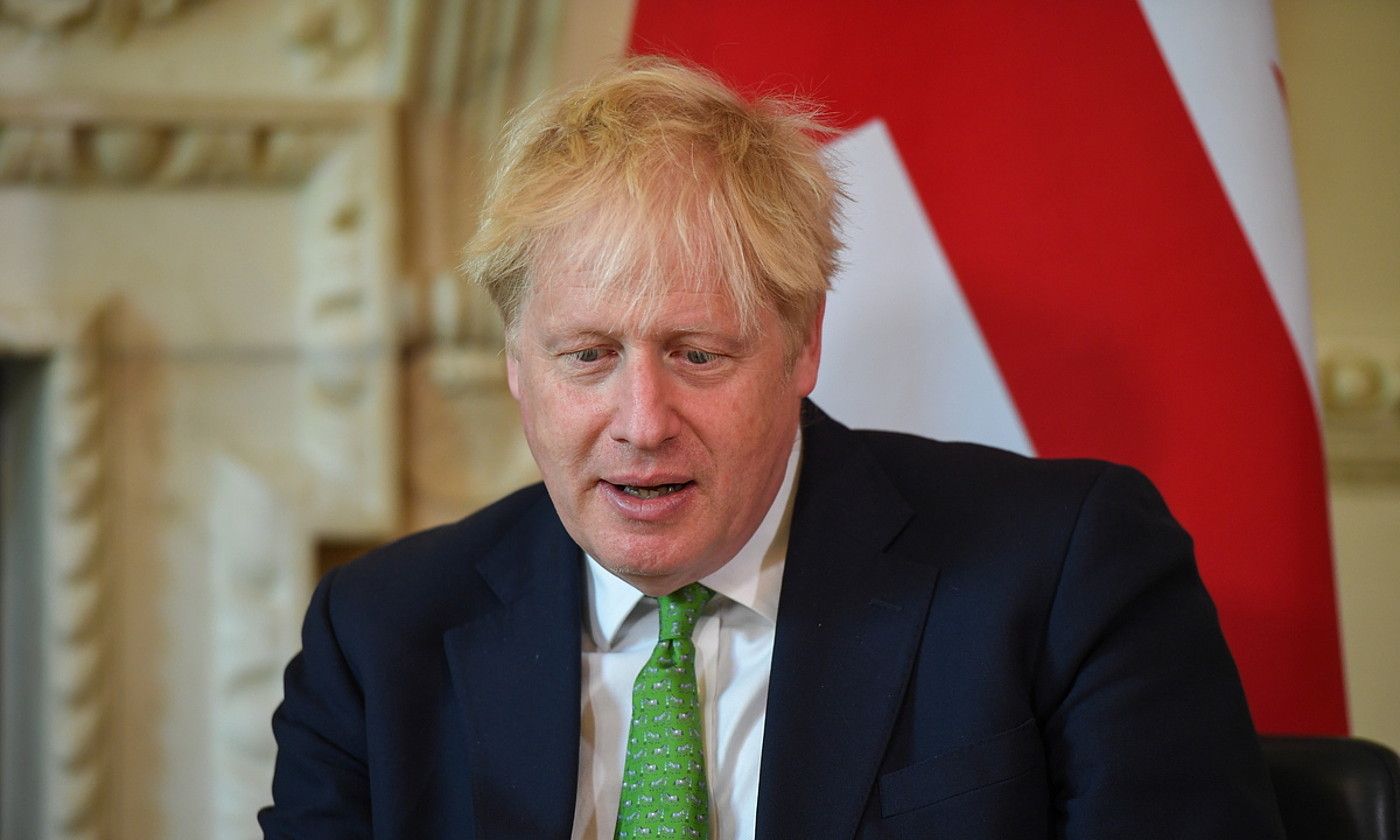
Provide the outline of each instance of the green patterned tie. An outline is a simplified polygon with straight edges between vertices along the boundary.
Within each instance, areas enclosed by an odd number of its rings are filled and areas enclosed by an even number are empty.
[[[701,711],[695,673],[695,645],[690,638],[700,613],[714,592],[698,583],[694,583],[659,599],[660,627],[658,644],[634,683],[631,718],[615,839],[620,840],[667,837],[709,838],[708,803]]]

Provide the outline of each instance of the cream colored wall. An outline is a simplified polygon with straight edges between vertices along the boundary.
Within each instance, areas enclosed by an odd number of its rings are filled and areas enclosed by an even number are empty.
[[[567,4],[562,22],[563,27],[558,46],[555,78],[561,85],[586,78],[616,59],[625,48],[630,30],[636,0],[585,0]]]
[[[3,612],[4,632],[38,640],[40,662],[22,674],[0,661],[0,694],[39,711],[23,724],[34,755],[0,755],[0,837],[45,840],[82,837],[225,838],[252,836],[254,809],[268,801],[273,742],[268,725],[309,592],[313,546],[323,538],[390,533],[398,520],[397,354],[390,294],[399,278],[392,99],[398,78],[379,61],[394,44],[384,34],[403,7],[353,0],[332,3],[83,0],[75,3],[0,4],[0,358],[35,360],[39,432],[21,443],[40,465],[23,485],[25,525],[39,537],[4,554],[5,566],[37,570],[20,594],[36,605],[22,626]],[[0,460],[0,484],[13,477],[9,460]],[[7,796],[16,779],[29,796]]]
[[[1278,37],[1287,90],[1308,251],[1316,333],[1321,353],[1336,567],[1351,717],[1354,732],[1400,749],[1400,493],[1400,239],[1400,4],[1390,0],[1274,0]]]

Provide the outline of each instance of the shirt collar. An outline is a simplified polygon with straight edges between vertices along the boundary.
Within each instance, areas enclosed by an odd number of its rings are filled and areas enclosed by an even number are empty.
[[[753,611],[775,625],[776,620],[791,512],[791,504],[801,452],[801,431],[799,427],[787,464],[782,484],[764,518],[746,543],[731,560],[700,581],[712,590]],[[610,650],[624,622],[644,596],[638,589],[605,569],[592,556],[585,553],[589,627],[597,650]]]

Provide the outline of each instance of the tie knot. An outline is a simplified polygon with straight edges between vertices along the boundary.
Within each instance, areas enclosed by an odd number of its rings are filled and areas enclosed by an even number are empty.
[[[689,639],[704,607],[714,592],[696,581],[668,595],[658,597],[660,624],[659,640]]]

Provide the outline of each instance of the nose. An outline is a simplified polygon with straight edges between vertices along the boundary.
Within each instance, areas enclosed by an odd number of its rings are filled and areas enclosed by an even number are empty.
[[[678,434],[679,418],[676,410],[674,385],[662,360],[643,354],[634,354],[625,359],[620,375],[614,380],[616,389],[613,413],[609,433],[613,440],[644,450],[657,449]]]

